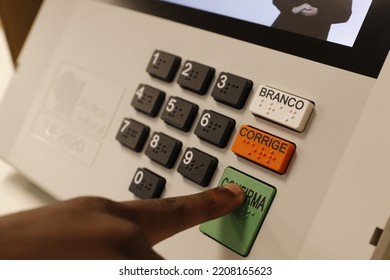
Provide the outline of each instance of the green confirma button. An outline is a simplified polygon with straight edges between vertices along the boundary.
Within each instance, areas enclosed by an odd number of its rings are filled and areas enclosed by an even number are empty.
[[[204,223],[200,225],[200,231],[234,251],[243,256],[247,256],[252,248],[253,244],[269,210],[276,194],[276,189],[270,185],[231,167],[227,167],[224,172],[220,180],[219,185],[225,185],[231,183],[239,184],[244,190],[246,194],[246,200],[240,208],[229,214],[220,218]]]

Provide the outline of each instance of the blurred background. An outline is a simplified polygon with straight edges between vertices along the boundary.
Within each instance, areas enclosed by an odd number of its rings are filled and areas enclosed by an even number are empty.
[[[17,64],[17,59],[30,29],[43,0],[0,0],[0,98],[2,97],[11,76]]]
[[[0,0],[0,105],[9,82],[17,66],[18,57],[41,4],[42,0]],[[18,173],[12,166],[0,159],[0,215],[7,214],[44,205],[53,200]]]
[[[1,102],[2,97],[7,85],[14,70],[14,69],[9,50],[5,36],[3,26],[1,22],[0,23],[0,102]]]

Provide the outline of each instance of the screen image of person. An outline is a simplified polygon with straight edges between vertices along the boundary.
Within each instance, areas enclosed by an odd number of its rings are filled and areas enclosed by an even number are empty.
[[[301,34],[323,40],[327,40],[331,25],[334,24],[347,22],[352,14],[352,0],[273,0],[273,4],[277,7],[280,13],[272,25],[272,27]]]

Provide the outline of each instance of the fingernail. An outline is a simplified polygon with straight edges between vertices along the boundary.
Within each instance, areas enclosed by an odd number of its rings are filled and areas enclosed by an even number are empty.
[[[239,195],[243,194],[243,190],[239,185],[233,184],[228,184],[223,187],[229,190],[235,194],[237,196],[241,196]]]

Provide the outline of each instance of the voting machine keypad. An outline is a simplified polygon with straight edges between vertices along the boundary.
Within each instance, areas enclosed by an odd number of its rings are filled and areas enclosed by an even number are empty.
[[[202,108],[185,93],[179,96],[140,81],[132,96],[131,107],[142,113],[138,115],[139,119],[124,118],[117,133],[116,139],[124,146],[137,153],[144,151],[144,156],[148,157],[152,164],[150,169],[140,166],[132,177],[129,189],[134,195],[142,199],[159,198],[170,180],[160,175],[161,169],[180,174],[185,181],[200,187],[208,187],[218,169],[225,168],[218,185],[233,183],[239,184],[245,190],[246,202],[238,210],[222,218],[202,224],[199,230],[242,256],[248,255],[276,194],[276,188],[258,178],[261,174],[261,170],[271,170],[277,176],[285,174],[291,163],[297,148],[293,142],[261,129],[258,122],[252,125],[256,118],[248,120],[248,124],[241,124],[236,130],[236,120],[226,114],[206,108]],[[208,98],[225,109],[234,111],[244,109],[253,87],[253,82],[246,78],[227,72],[221,72],[212,87],[212,81],[216,71],[213,67],[190,60],[186,60],[180,70],[181,57],[157,49],[152,55],[146,70],[152,78],[171,83],[177,74],[177,84],[170,84],[170,88],[180,85],[181,91],[194,93],[200,98]],[[301,133],[306,128],[315,105],[313,101],[264,85],[260,85],[254,95],[248,109],[254,116]],[[219,166],[221,162],[216,155],[222,151],[235,155],[246,160],[240,164],[240,170],[234,167]],[[174,138],[171,131],[177,131],[186,137],[197,137],[199,146],[185,147],[186,143]],[[245,173],[245,164],[253,164],[260,169],[255,177]],[[166,128],[166,131],[152,131],[147,124],[151,122],[158,125],[158,130]],[[216,153],[205,152],[202,147],[206,146]],[[203,96],[210,90],[210,97]]]

